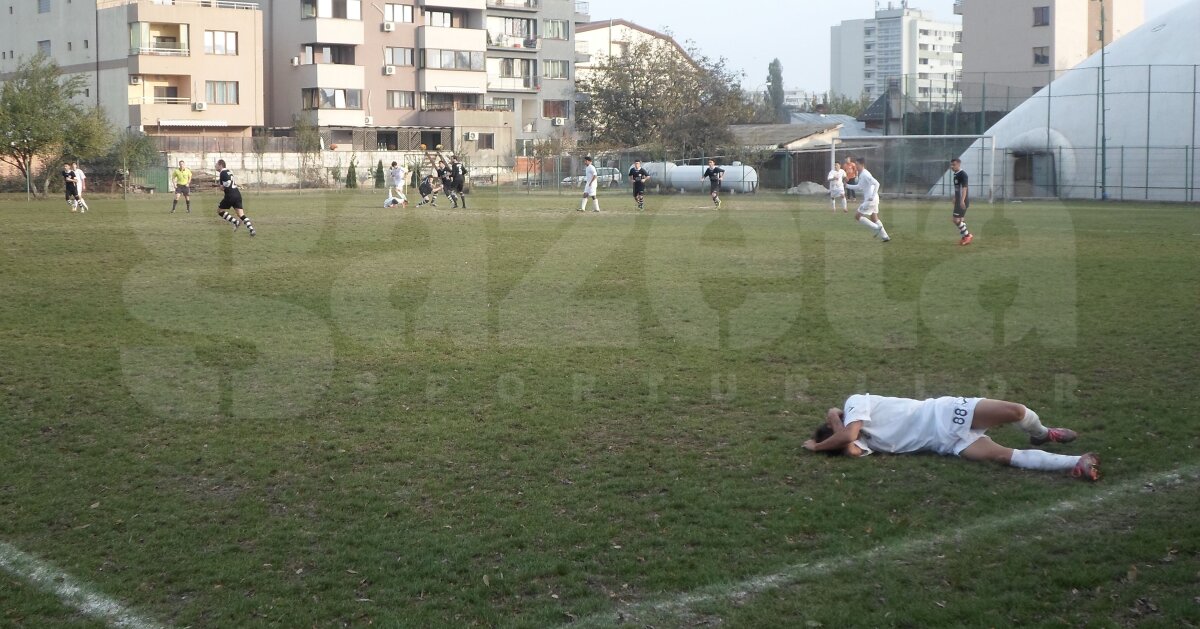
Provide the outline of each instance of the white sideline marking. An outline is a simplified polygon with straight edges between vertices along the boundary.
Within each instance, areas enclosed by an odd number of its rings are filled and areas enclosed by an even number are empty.
[[[64,604],[87,616],[104,622],[113,627],[133,629],[163,629],[164,626],[139,616],[119,602],[96,591],[50,564],[7,543],[0,541],[0,569],[57,596]]]
[[[1200,481],[1200,465],[1191,465],[1167,472],[1154,473],[1101,491],[1083,499],[1062,501],[1042,509],[998,519],[986,519],[956,530],[953,534],[940,534],[906,540],[892,545],[880,545],[857,554],[815,563],[802,563],[788,566],[776,573],[751,577],[736,583],[707,586],[666,599],[621,605],[618,609],[588,616],[562,626],[562,628],[601,627],[640,622],[647,614],[652,620],[665,616],[683,616],[695,605],[724,600],[737,601],[803,580],[821,576],[865,562],[930,550],[948,542],[979,533],[994,531],[1130,496],[1152,486],[1157,489],[1162,485],[1173,486]]]

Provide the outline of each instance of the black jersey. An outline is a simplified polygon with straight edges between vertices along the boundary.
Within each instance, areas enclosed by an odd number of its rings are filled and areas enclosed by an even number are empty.
[[[453,179],[460,180],[464,179],[467,173],[465,165],[460,162],[456,162],[451,165],[450,169]]]
[[[433,182],[428,180],[422,180],[418,187],[418,191],[422,196],[426,196],[430,195],[433,191]]]
[[[707,178],[714,184],[719,182],[723,173],[725,172],[720,166],[716,166],[714,167],[707,168],[701,178]]]
[[[70,169],[64,169],[61,173],[64,179],[64,186],[69,189],[75,188],[77,183],[74,171]]]
[[[236,190],[238,187],[235,182],[232,173],[228,168],[223,168],[219,174],[219,182],[222,188],[226,191]]]
[[[452,170],[448,167],[444,168],[438,168],[436,171],[437,177],[444,182],[448,182],[452,180]]]
[[[635,184],[643,184],[650,176],[648,172],[643,168],[631,167],[628,174],[629,180]]]
[[[956,195],[957,194],[961,193],[962,188],[966,188],[968,185],[968,175],[963,169],[953,174],[953,182]]]

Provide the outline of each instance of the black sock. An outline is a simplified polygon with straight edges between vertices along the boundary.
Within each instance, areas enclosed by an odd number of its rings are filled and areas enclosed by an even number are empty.
[[[190,211],[190,200],[185,200],[186,207],[187,211],[191,212]]]
[[[177,206],[177,200],[174,200],[172,206],[172,210],[170,211],[174,212]]]

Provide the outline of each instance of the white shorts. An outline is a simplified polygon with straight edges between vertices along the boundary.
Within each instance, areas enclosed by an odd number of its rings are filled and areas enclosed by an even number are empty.
[[[926,425],[933,427],[936,437],[933,443],[933,450],[940,454],[957,456],[966,448],[985,435],[985,430],[971,429],[975,407],[983,398],[941,397],[935,399],[927,411],[933,414],[932,422]]]
[[[879,213],[879,202],[878,197],[869,201],[865,201],[857,208],[857,212],[859,215],[868,216]]]
[[[590,197],[595,197],[597,193],[597,188],[594,186],[590,187],[585,187],[583,192],[583,196]]]
[[[845,197],[845,193],[844,189],[838,188],[830,188],[830,195],[831,199],[837,199]]]

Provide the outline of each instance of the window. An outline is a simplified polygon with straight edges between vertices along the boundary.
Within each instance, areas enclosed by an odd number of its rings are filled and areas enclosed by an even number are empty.
[[[1050,24],[1050,6],[1040,6],[1038,7],[1033,7],[1033,26],[1046,26]]]
[[[72,51],[73,49],[73,42],[68,41],[67,44],[67,51]]]
[[[569,79],[569,72],[570,62],[563,60],[545,60],[543,63],[543,78],[550,79]]]
[[[302,108],[306,110],[319,109],[361,109],[361,89],[315,88],[303,88],[302,93]]]
[[[1032,88],[1031,95],[1036,95],[1045,86],[1036,86]]]
[[[239,101],[238,96],[238,83],[235,81],[206,81],[205,97],[208,104],[219,105],[237,105]]]
[[[512,78],[529,77],[535,74],[534,60],[528,59],[520,59],[506,58],[500,60],[499,67],[499,76],[503,78]]]
[[[479,133],[476,148],[479,150],[490,150],[495,148],[495,133]]]
[[[425,25],[429,26],[444,27],[452,27],[452,12],[442,11],[425,11]]]
[[[204,31],[204,50],[206,54],[227,55],[237,55],[237,32],[229,31]]]
[[[350,45],[339,45],[307,44],[302,47],[302,65],[319,64],[355,65],[354,46]]]
[[[37,42],[37,48],[39,53],[43,54],[48,56],[52,54],[51,44],[50,40],[42,40]]]
[[[1033,48],[1033,65],[1049,65],[1049,47],[1045,46]]]
[[[570,101],[564,100],[545,100],[543,103],[543,118],[564,118],[569,117],[569,109]]]
[[[392,91],[390,89],[387,93],[387,109],[415,109],[415,94],[411,91]]]
[[[399,66],[414,66],[414,48],[389,47],[385,49],[385,64]]]
[[[520,156],[529,157],[534,155],[534,140],[530,139],[516,139],[516,155]]]
[[[872,57],[865,57],[864,60],[864,65],[872,65],[874,62],[874,58]]]
[[[431,49],[425,49],[423,67],[433,69],[469,70],[478,71],[484,71],[484,53],[475,51],[462,51]]]
[[[499,97],[492,97],[490,103],[491,109],[498,111],[513,111],[515,108],[515,98]]]
[[[569,39],[569,22],[565,20],[545,19],[543,29],[543,37],[547,39],[552,39],[565,40]]]
[[[301,0],[302,19],[319,18],[328,18],[361,20],[361,0]]]
[[[384,21],[389,22],[394,22],[411,23],[414,21],[413,12],[413,6],[398,4],[385,4],[384,9]]]
[[[84,41],[83,39],[83,45],[84,49],[89,49],[90,45],[89,44],[89,40],[85,39]]]
[[[50,4],[50,0],[38,0],[38,13],[48,13],[51,9]]]

